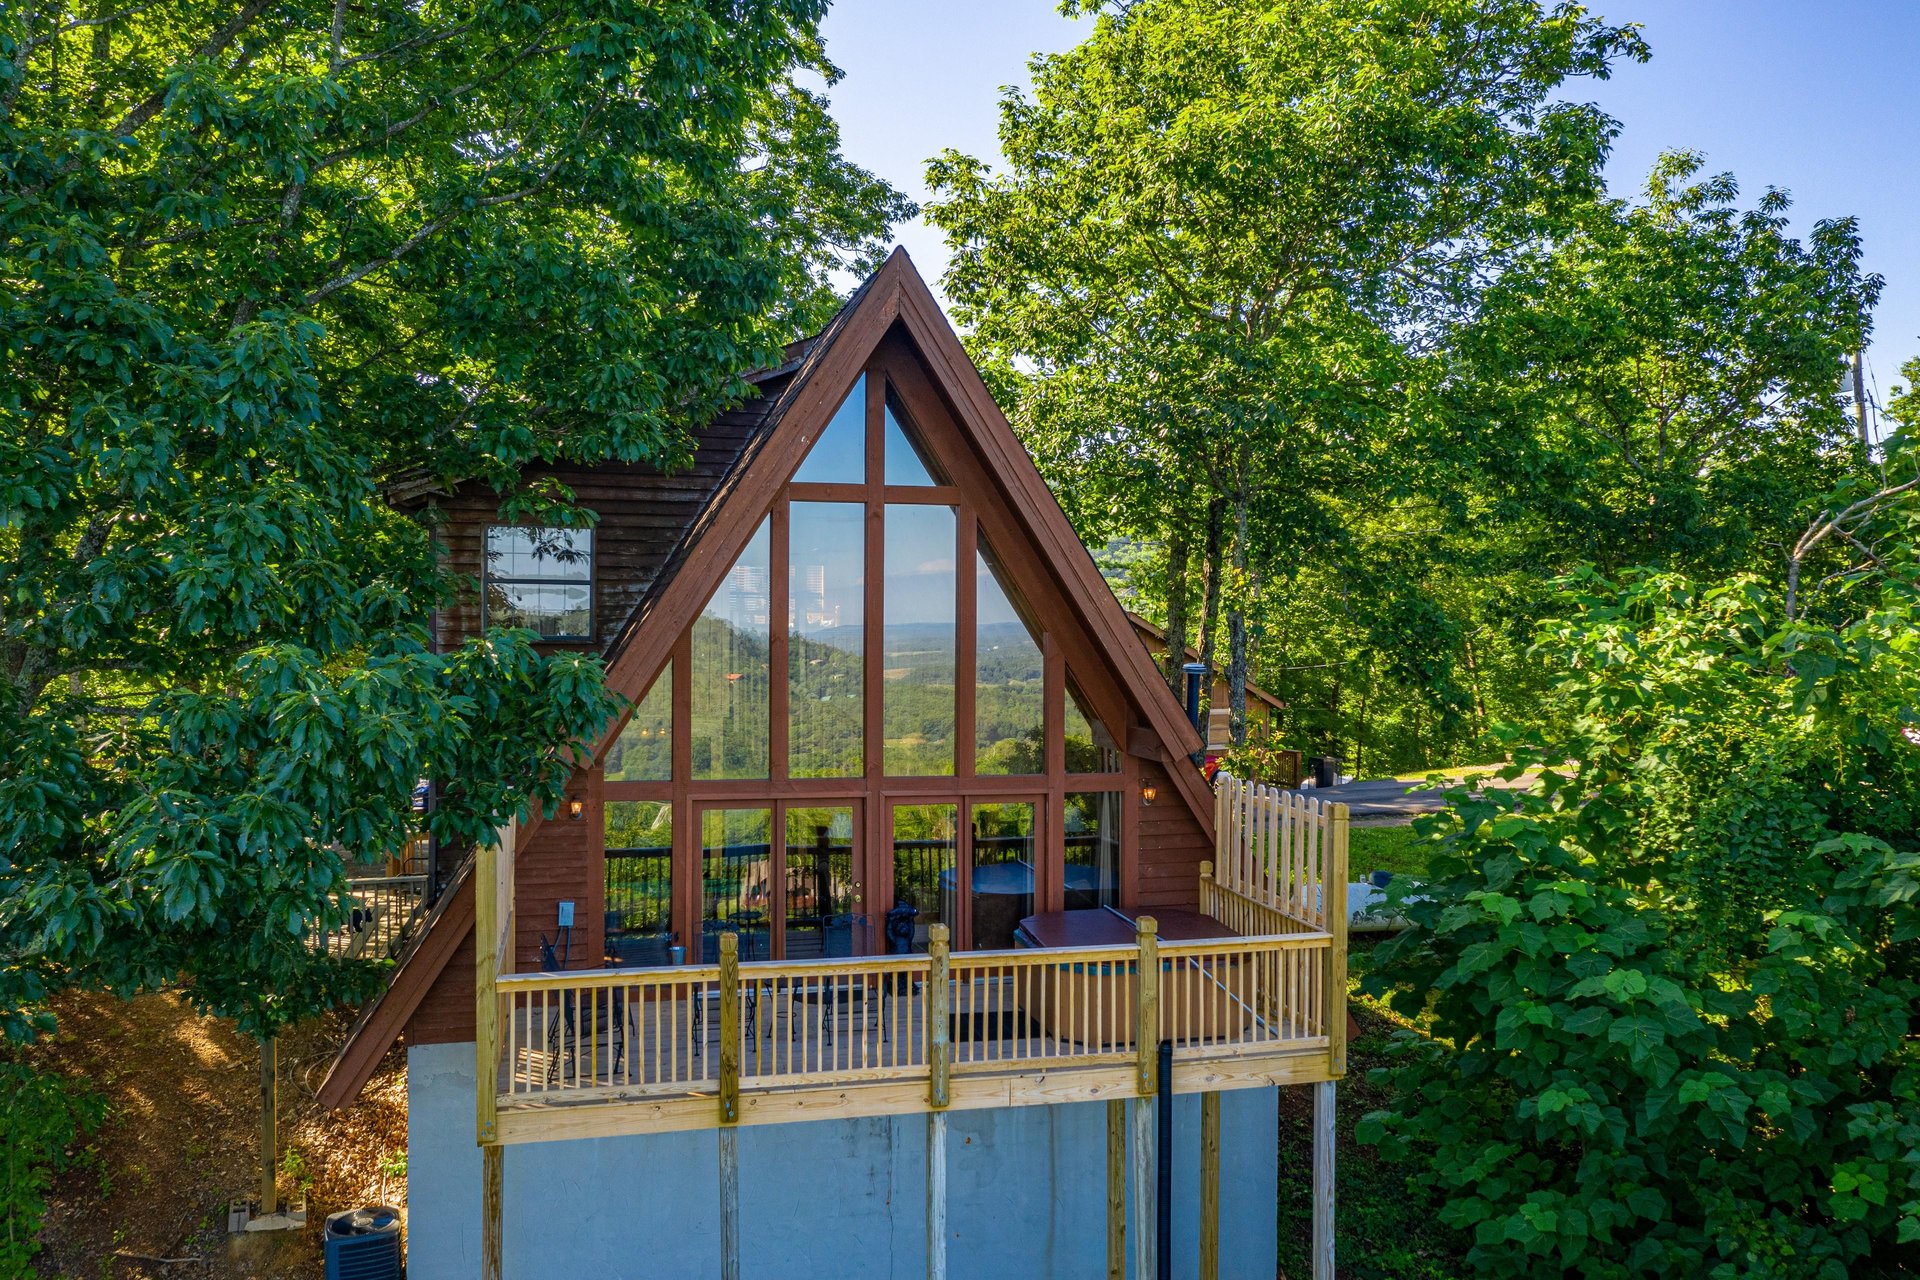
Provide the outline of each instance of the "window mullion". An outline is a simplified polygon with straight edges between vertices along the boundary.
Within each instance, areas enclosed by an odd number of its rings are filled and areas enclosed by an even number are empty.
[[[955,696],[954,771],[958,778],[969,779],[975,774],[977,691],[978,587],[977,526],[971,504],[962,503],[957,521],[956,576]]]
[[[791,691],[789,684],[791,672],[789,615],[790,607],[790,504],[783,498],[776,503],[771,514],[769,569],[769,777],[777,782],[789,777],[789,751]]]

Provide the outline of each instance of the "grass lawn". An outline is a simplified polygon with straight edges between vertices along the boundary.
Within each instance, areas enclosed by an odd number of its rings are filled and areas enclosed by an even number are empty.
[[[1370,871],[1379,870],[1420,876],[1426,873],[1432,846],[1419,838],[1412,827],[1403,825],[1388,826],[1353,826],[1349,835],[1349,869],[1356,880]]]
[[[1390,1036],[1403,1025],[1374,1002],[1355,996],[1350,1003],[1361,1034],[1349,1044],[1349,1073],[1337,1086],[1336,1206],[1338,1274],[1344,1280],[1455,1280],[1467,1274],[1463,1262],[1467,1239],[1438,1223],[1436,1199],[1409,1185],[1410,1168],[1380,1159],[1374,1148],[1357,1145],[1352,1136],[1361,1116],[1384,1105],[1387,1092],[1367,1082],[1369,1069],[1387,1064]],[[1279,1276],[1284,1280],[1302,1280],[1311,1275],[1311,1090],[1303,1088],[1280,1089],[1280,1137]],[[1357,939],[1350,953],[1353,975],[1363,973],[1372,943]]]

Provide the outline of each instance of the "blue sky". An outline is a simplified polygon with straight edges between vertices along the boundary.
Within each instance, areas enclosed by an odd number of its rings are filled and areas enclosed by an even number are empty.
[[[1914,54],[1920,47],[1920,2],[1897,0],[1640,0],[1621,7],[1597,0],[1589,6],[1613,19],[1640,22],[1654,53],[1650,64],[1624,66],[1609,82],[1579,82],[1568,94],[1598,103],[1624,124],[1608,173],[1616,194],[1636,191],[1660,150],[1685,147],[1705,152],[1709,172],[1733,171],[1748,203],[1771,184],[1793,193],[1795,226],[1803,233],[1818,218],[1853,214],[1861,219],[1867,268],[1887,277],[1868,364],[1883,398],[1903,361],[1920,355],[1920,112]],[[997,107],[1000,85],[1025,84],[1030,52],[1064,49],[1083,37],[1090,25],[1061,18],[1050,0],[970,0],[965,4],[931,4],[921,0],[836,0],[824,27],[830,56],[847,74],[831,95],[848,154],[920,200],[924,161],[947,146],[997,160]],[[939,234],[916,222],[899,229],[899,238],[929,278],[937,277],[948,257]]]

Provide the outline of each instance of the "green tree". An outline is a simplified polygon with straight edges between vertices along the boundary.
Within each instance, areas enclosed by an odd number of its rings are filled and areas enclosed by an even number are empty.
[[[833,270],[872,266],[901,198],[841,158],[824,102],[795,78],[824,73],[817,0],[671,0],[614,8],[571,0],[537,7],[437,3],[79,3],[0,10],[0,856],[0,1017],[20,1036],[46,993],[63,985],[182,986],[195,1001],[263,1034],[353,985],[306,956],[304,935],[337,910],[342,851],[374,857],[403,838],[415,778],[446,780],[434,833],[456,847],[558,792],[566,744],[596,731],[614,711],[595,658],[540,655],[525,632],[495,632],[454,652],[436,653],[423,622],[451,588],[431,552],[432,494],[458,482],[487,482],[508,493],[507,516],[580,524],[564,490],[514,488],[523,464],[550,459],[680,462],[690,428],[743,391],[738,376],[827,310]]]
[[[1779,590],[1749,576],[1706,587],[1675,575],[1640,575],[1619,586],[1589,574],[1568,586],[1568,616],[1545,627],[1539,652],[1558,677],[1556,730],[1518,742],[1514,764],[1545,767],[1536,787],[1498,800],[1462,792],[1425,830],[1438,843],[1431,880],[1398,902],[1413,927],[1378,950],[1366,985],[1431,1033],[1403,1036],[1391,1107],[1364,1120],[1360,1135],[1419,1161],[1418,1178],[1444,1195],[1443,1219],[1472,1236],[1475,1270],[1493,1276],[1788,1278],[1906,1275],[1920,1241],[1920,1056],[1920,588],[1912,560],[1920,503],[1894,496],[1852,528],[1887,567],[1831,578],[1812,617],[1791,615]],[[1858,502],[1840,494],[1814,527]],[[1889,460],[1911,477],[1914,458]]]
[[[1339,510],[1330,497],[1372,485],[1376,497],[1404,484],[1388,424],[1403,420],[1420,337],[1466,304],[1476,279],[1564,211],[1593,196],[1612,123],[1594,108],[1556,100],[1569,77],[1604,76],[1613,60],[1645,53],[1634,29],[1597,21],[1576,5],[1525,0],[1146,0],[1111,6],[1077,49],[1033,61],[1033,97],[1011,91],[1001,107],[1006,173],[951,151],[929,166],[930,216],[956,247],[946,286],[981,355],[1015,399],[1026,438],[1092,538],[1116,532],[1164,542],[1171,562],[1165,610],[1174,653],[1188,643],[1190,560],[1204,581],[1203,628],[1223,608],[1235,739],[1243,737],[1250,622],[1269,583],[1334,540]]]
[[[1712,576],[1750,570],[1776,578],[1785,570],[1781,551],[1840,477],[1860,464],[1838,390],[1845,360],[1863,344],[1882,281],[1859,270],[1860,243],[1854,219],[1821,220],[1804,242],[1786,233],[1786,194],[1770,190],[1751,211],[1736,208],[1737,185],[1728,173],[1696,180],[1703,160],[1692,153],[1670,153],[1655,166],[1640,202],[1606,200],[1583,214],[1569,232],[1520,254],[1481,296],[1475,321],[1458,332],[1448,351],[1448,416],[1461,430],[1485,433],[1472,464],[1498,502],[1514,554],[1559,572],[1584,559],[1608,571],[1641,564]]]

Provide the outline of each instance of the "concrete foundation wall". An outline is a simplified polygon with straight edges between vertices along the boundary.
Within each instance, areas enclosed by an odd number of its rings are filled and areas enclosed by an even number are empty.
[[[605,1280],[718,1275],[718,1137],[710,1131],[509,1146],[505,1151],[503,1240],[507,1280],[576,1276]],[[742,1275],[753,1280],[925,1277],[926,1118],[907,1116],[740,1128]],[[953,1280],[1105,1277],[1105,1103],[950,1112],[948,1123],[948,1266]],[[409,1280],[470,1280],[479,1271],[481,1159],[474,1141],[474,1053],[472,1044],[417,1045],[409,1050]],[[1274,1276],[1277,1090],[1222,1093],[1221,1275],[1228,1280]],[[1174,1275],[1197,1275],[1198,1233],[1199,1098],[1184,1095],[1174,1100]]]

